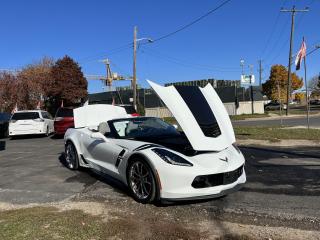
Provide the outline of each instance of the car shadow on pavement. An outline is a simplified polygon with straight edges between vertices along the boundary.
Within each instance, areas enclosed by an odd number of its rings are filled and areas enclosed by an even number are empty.
[[[32,134],[30,135],[24,135],[12,136],[11,135],[10,140],[22,140],[29,139],[42,138],[46,138],[47,136],[43,134]]]
[[[54,140],[57,139],[63,139],[64,137],[64,136],[62,133],[61,135],[53,134],[50,138]]]
[[[0,151],[2,151],[6,149],[6,142],[4,141],[0,141]]]
[[[71,177],[65,180],[65,182],[77,182],[84,183],[84,187],[85,189],[81,192],[88,192],[97,181],[99,181],[110,186],[111,187],[118,193],[119,193],[123,195],[129,195],[130,194],[127,187],[120,181],[104,173],[96,171],[96,170],[86,168],[82,168],[80,167],[77,171],[77,175]],[[67,166],[64,153],[60,153],[59,160],[62,165],[67,168]]]
[[[246,158],[246,163],[247,183],[241,191],[264,193],[265,194],[283,194],[297,196],[320,196],[320,158],[311,158],[308,154],[308,149],[304,147],[304,151],[299,151],[299,154],[293,152],[290,155],[287,151],[281,154],[281,152],[275,152],[263,150],[257,148],[255,149],[243,149],[243,152]],[[262,156],[261,152],[265,152],[265,156]],[[306,155],[301,154],[305,151]]]

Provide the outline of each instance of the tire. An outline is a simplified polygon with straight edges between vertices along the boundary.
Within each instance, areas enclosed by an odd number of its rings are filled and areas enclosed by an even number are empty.
[[[77,151],[73,143],[69,141],[68,141],[65,147],[65,160],[67,168],[71,169],[72,170],[77,170],[79,168],[79,164],[78,155]]]
[[[48,137],[50,135],[49,130],[49,126],[47,126],[45,136]]]
[[[154,202],[156,200],[157,190],[157,186],[154,174],[151,168],[147,162],[142,159],[136,158],[129,162],[127,169],[127,180],[130,191],[133,197],[137,202],[145,204]]]

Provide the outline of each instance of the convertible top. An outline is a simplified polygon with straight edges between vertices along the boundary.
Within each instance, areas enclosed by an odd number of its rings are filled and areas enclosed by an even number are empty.
[[[113,119],[122,118],[127,118],[127,114],[125,108],[117,106],[105,104],[96,104],[94,105],[88,105],[74,109],[74,118],[75,128],[88,127],[94,127],[98,126],[101,122],[105,122]]]

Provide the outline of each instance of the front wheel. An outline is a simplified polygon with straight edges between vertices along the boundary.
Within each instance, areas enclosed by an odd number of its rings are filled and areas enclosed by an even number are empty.
[[[65,149],[65,155],[66,165],[69,169],[73,170],[77,170],[79,168],[79,164],[77,151],[75,147],[72,142],[67,142]]]
[[[157,191],[155,178],[153,172],[151,168],[144,160],[138,159],[133,159],[128,166],[127,174],[128,184],[129,187],[133,197],[137,202],[144,203],[150,203],[154,201],[156,197],[156,193]]]
[[[50,135],[49,130],[49,126],[47,126],[45,136],[48,137]]]

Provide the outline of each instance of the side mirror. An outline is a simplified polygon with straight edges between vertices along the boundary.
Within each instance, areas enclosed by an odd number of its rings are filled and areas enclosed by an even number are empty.
[[[91,133],[90,137],[96,140],[104,140],[104,136],[99,132],[94,132],[92,133]]]

